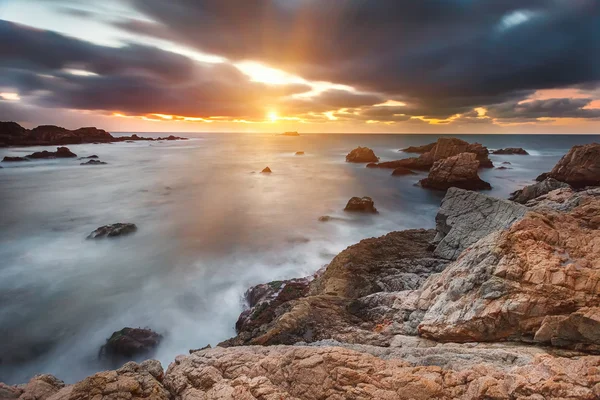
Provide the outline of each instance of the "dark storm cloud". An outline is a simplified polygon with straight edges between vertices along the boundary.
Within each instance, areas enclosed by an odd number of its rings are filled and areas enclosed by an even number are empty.
[[[345,90],[333,89],[328,89],[316,96],[308,98],[293,98],[284,100],[279,103],[279,110],[284,114],[300,114],[312,112],[320,113],[321,112],[334,111],[344,108],[353,108],[365,106],[369,106],[387,101],[384,97],[372,94],[361,94]]]
[[[249,59],[262,61],[308,78],[352,85],[362,90],[385,93],[391,96],[404,96],[425,105],[435,100],[437,110],[459,106],[464,108],[500,103],[512,97],[523,98],[533,90],[580,85],[590,85],[600,80],[600,0],[456,0],[384,1],[344,0],[334,1],[300,0],[182,0],[175,2],[156,0],[132,0],[137,9],[157,22],[154,27],[148,23],[121,21],[120,26],[136,32],[173,38],[206,52],[225,56],[234,60]]]
[[[488,108],[488,114],[490,117],[504,119],[518,119],[523,120],[541,118],[600,118],[600,109],[587,109],[583,108],[592,103],[592,99],[578,98],[561,98],[557,99],[535,100],[522,103],[508,103]]]
[[[117,111],[142,114],[149,113],[159,113],[206,117],[220,115],[242,118],[257,118],[265,116],[264,102],[274,102],[280,97],[307,91],[310,87],[298,84],[273,86],[252,82],[236,68],[229,64],[213,64],[196,62],[184,56],[155,48],[141,45],[129,45],[118,48],[100,46],[52,32],[34,29],[4,21],[0,22],[0,86],[16,89],[21,95],[35,94],[35,104],[51,107]],[[78,69],[95,74],[90,76],[81,76],[70,73],[65,69]]]

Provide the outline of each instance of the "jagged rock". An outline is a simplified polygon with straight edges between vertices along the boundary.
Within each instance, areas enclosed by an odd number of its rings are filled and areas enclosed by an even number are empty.
[[[530,155],[527,151],[522,148],[506,148],[502,149],[498,149],[493,151],[492,154],[503,155]]]
[[[433,142],[426,145],[418,146],[412,146],[405,148],[401,149],[400,151],[407,153],[412,153],[423,154],[429,152],[436,146],[437,142]]]
[[[479,162],[475,153],[462,153],[455,156],[441,159],[435,162],[431,169],[428,177],[420,181],[421,187],[442,190],[446,190],[452,187],[475,190],[486,189],[491,189],[490,184],[480,179],[477,172],[479,167]]]
[[[73,153],[66,147],[58,147],[56,152],[50,152],[45,150],[40,152],[35,152],[31,154],[26,156],[27,158],[32,159],[42,159],[65,158],[73,158],[78,156]]]
[[[505,229],[524,216],[527,211],[526,207],[507,200],[498,199],[474,192],[456,188],[450,188],[446,194],[436,217],[436,225],[437,235],[435,240],[438,244],[434,252],[435,255],[446,259],[454,260],[466,249],[480,239],[495,231]]]
[[[301,155],[305,155],[305,152],[303,151],[299,151],[295,153],[296,156]]]
[[[343,211],[355,212],[374,213],[378,213],[378,212],[374,205],[374,201],[369,197],[352,197],[348,202]]]
[[[92,159],[84,163],[80,163],[80,165],[105,165],[108,163],[97,160]]]
[[[508,199],[519,203],[524,204],[531,200],[548,193],[554,190],[561,188],[569,188],[570,186],[564,182],[560,182],[552,178],[548,178],[541,182],[531,185],[527,186],[520,190],[514,191]]]
[[[429,279],[421,289],[419,308],[427,310],[419,327],[420,335],[435,340],[460,342],[513,340],[549,342],[555,345],[598,352],[600,344],[598,332],[597,309],[600,305],[600,245],[600,197],[584,196],[570,212],[561,212],[548,208],[538,208],[513,224],[508,230],[494,232],[473,245],[439,275]]]
[[[489,168],[494,167],[488,156],[489,152],[487,148],[478,143],[469,144],[468,142],[455,138],[439,138],[431,150],[422,154],[418,157],[379,163],[369,165],[369,167],[386,168],[397,168],[402,167],[414,170],[418,170],[429,171],[436,161],[442,160],[451,157],[464,153],[472,153],[476,155],[480,167]]]
[[[360,163],[364,163],[377,162],[379,159],[375,154],[372,149],[365,147],[357,147],[350,152],[346,157],[346,162]]]
[[[5,156],[2,161],[5,162],[14,162],[31,161],[28,159],[23,157],[13,156]]]
[[[164,386],[173,394],[174,400],[198,398],[207,399],[304,399],[308,400],[327,399],[392,399],[397,400],[458,399],[509,399],[568,398],[595,399],[600,391],[600,357],[587,357],[579,359],[558,358],[546,355],[536,356],[530,363],[505,369],[497,368],[488,363],[474,364],[462,370],[447,369],[429,365],[413,365],[391,357],[380,358],[367,353],[336,347],[271,346],[267,347],[254,346],[248,347],[208,349],[188,356],[180,356],[169,366],[164,379]]]
[[[162,336],[149,329],[135,328],[127,328],[127,327],[113,333],[100,350],[101,357],[129,359],[152,352],[160,343]]]
[[[557,189],[527,202],[526,206],[535,210],[540,210],[542,211],[547,208],[563,212],[569,212],[582,203],[582,201],[589,199],[591,197],[600,197],[600,188],[589,188],[584,190],[580,190],[576,192],[570,188],[565,188]]]
[[[268,166],[264,168],[261,172],[262,173],[272,173],[271,169]]]
[[[571,147],[570,151],[556,164],[550,173],[540,175],[537,179],[539,181],[543,180],[547,177],[553,178],[559,181],[567,183],[575,188],[582,188],[586,186],[596,186],[600,185],[600,144],[595,143]]]
[[[89,235],[86,239],[95,239],[107,237],[114,237],[118,236],[127,235],[137,231],[137,226],[132,223],[114,223],[116,224],[106,225],[98,228]]]
[[[416,174],[415,172],[407,168],[401,167],[394,169],[393,173],[392,171],[392,176],[399,176],[412,175]]]

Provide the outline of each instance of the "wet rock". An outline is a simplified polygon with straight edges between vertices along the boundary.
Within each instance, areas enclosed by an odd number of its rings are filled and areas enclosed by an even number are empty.
[[[420,146],[412,146],[399,150],[406,153],[414,153],[423,154],[431,151],[436,146],[437,142],[433,142],[426,145]]]
[[[506,170],[513,169],[505,166],[501,166],[496,168],[498,170]]]
[[[108,163],[104,162],[100,161],[101,160],[96,160],[92,159],[84,163],[80,163],[80,165],[105,165]]]
[[[26,156],[27,158],[34,159],[43,159],[66,158],[73,158],[78,156],[73,153],[66,147],[58,147],[56,152],[50,152],[45,150],[40,152],[35,152],[31,154]]]
[[[272,172],[270,168],[268,166],[264,168],[261,172],[262,173],[270,173]]]
[[[107,340],[105,345],[100,350],[100,357],[131,359],[138,356],[150,353],[157,348],[163,337],[149,329],[135,328],[127,328],[127,327],[113,333]]]
[[[480,179],[478,175],[479,162],[474,153],[461,153],[461,154],[436,161],[432,167],[428,177],[420,181],[421,187],[442,190],[446,190],[452,187],[475,190],[486,189],[491,189],[490,184]]]
[[[318,221],[322,222],[326,222],[331,220],[333,218],[330,216],[322,216],[318,218]]]
[[[527,211],[526,207],[507,200],[498,199],[475,192],[454,188],[450,188],[443,199],[436,218],[436,225],[437,235],[435,241],[437,245],[434,252],[436,256],[451,260],[455,259],[467,248],[490,233],[507,228],[524,216]]]
[[[530,155],[527,151],[522,148],[506,148],[502,149],[498,149],[493,151],[492,154],[503,155]]]
[[[548,193],[554,190],[562,188],[569,188],[570,186],[564,182],[560,182],[552,178],[548,178],[541,182],[531,185],[525,187],[512,193],[509,199],[519,203],[524,204],[531,200]]]
[[[505,161],[501,163],[503,164],[501,165],[513,165],[509,162],[507,161]]]
[[[98,228],[89,235],[86,239],[96,239],[108,237],[114,237],[126,235],[133,233],[137,230],[137,226],[132,223],[114,223],[116,224],[106,225]]]
[[[305,155],[304,151],[299,151],[295,153],[296,156],[303,155]]]
[[[2,161],[5,162],[15,162],[30,161],[29,159],[22,157],[14,156],[16,157],[10,156],[5,156]]]
[[[398,167],[392,172],[392,176],[398,176],[413,175],[417,174],[415,172],[407,168],[402,167]]]
[[[350,152],[346,157],[346,162],[360,163],[364,163],[377,162],[379,159],[375,154],[372,149],[365,147],[357,147]]]
[[[539,181],[544,180],[546,176],[553,178],[559,181],[567,183],[575,188],[582,188],[586,186],[596,186],[600,185],[600,144],[596,143],[581,145],[572,147],[568,153],[564,156],[561,159],[549,173],[540,175],[537,179]]]
[[[100,158],[96,155],[89,155],[91,156],[84,157],[80,157],[79,160],[88,159],[96,159]]]
[[[374,201],[369,197],[352,197],[348,202],[344,210],[345,211],[353,212],[376,213],[378,212],[374,205]]]

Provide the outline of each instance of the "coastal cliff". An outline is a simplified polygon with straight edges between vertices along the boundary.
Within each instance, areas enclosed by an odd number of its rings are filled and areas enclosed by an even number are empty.
[[[101,372],[70,386],[49,375],[39,375],[23,386],[0,385],[0,399],[74,399],[402,399],[600,399],[600,188],[594,187],[578,190],[563,186],[533,198],[523,204],[457,188],[449,188],[436,218],[436,228],[393,232],[378,238],[365,239],[341,252],[327,266],[310,277],[261,284],[247,291],[248,306],[236,324],[237,335],[213,348],[192,351],[176,358],[164,372],[158,361],[130,362],[118,370]]]

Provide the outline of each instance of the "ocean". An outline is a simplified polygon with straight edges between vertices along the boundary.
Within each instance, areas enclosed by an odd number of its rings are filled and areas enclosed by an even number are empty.
[[[36,373],[50,373],[70,383],[109,367],[98,359],[98,351],[112,332],[125,327],[149,327],[165,336],[155,356],[165,367],[179,354],[235,336],[234,324],[244,307],[243,294],[250,286],[267,281],[310,275],[326,264],[339,252],[362,239],[409,228],[432,228],[443,193],[422,189],[414,184],[427,175],[393,177],[390,169],[367,169],[364,164],[345,163],[345,155],[356,146],[369,146],[384,161],[415,156],[397,151],[401,148],[436,141],[437,135],[378,135],[308,134],[296,137],[241,133],[188,133],[189,141],[68,145],[80,158],[94,154],[109,165],[81,166],[77,159],[62,159],[0,164],[0,345],[0,382],[23,383]],[[531,155],[490,155],[496,167],[508,160],[511,170],[482,169],[479,176],[494,187],[485,194],[505,198],[513,191],[533,182],[540,173],[548,171],[574,145],[600,141],[600,135],[452,135],[493,148],[524,147]],[[127,237],[102,240],[86,240],[86,236],[97,227],[116,222],[134,222],[139,231]],[[372,196],[379,215],[344,214],[343,208],[351,196]],[[0,148],[0,157],[25,155],[45,148]],[[317,221],[323,214],[339,218],[325,222]],[[267,165],[274,172],[269,175],[259,173]]]

